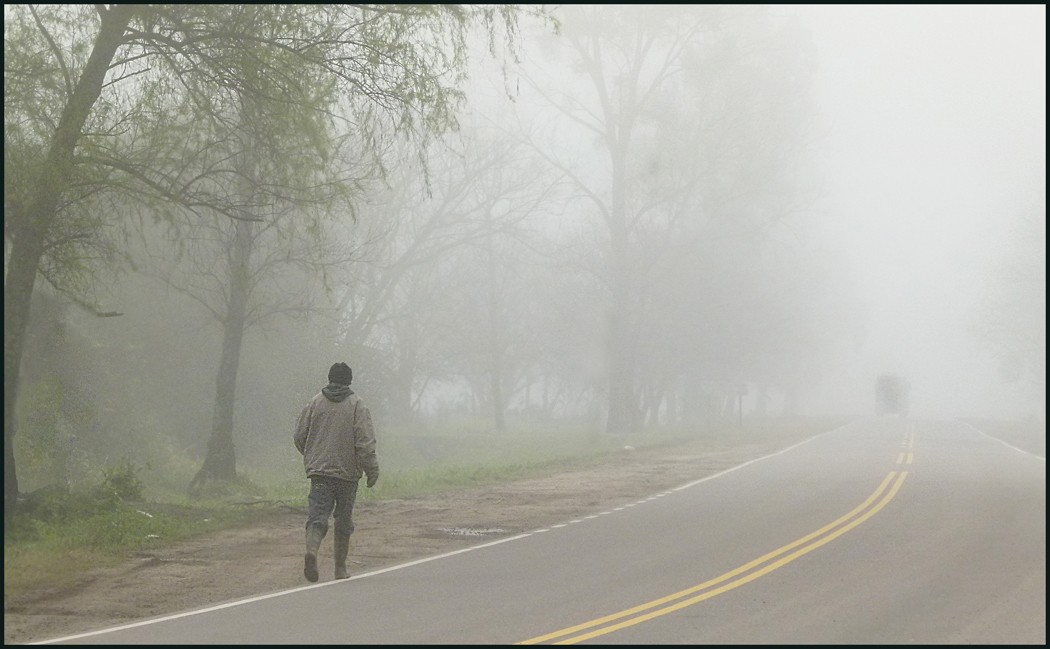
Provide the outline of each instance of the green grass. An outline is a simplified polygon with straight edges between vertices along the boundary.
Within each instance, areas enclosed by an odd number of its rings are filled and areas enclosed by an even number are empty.
[[[380,432],[377,447],[381,478],[374,489],[361,489],[359,497],[365,499],[397,498],[439,492],[444,490],[495,483],[541,475],[584,463],[600,462],[602,458],[628,444],[640,449],[685,441],[688,437],[677,431],[661,431],[617,438],[586,431],[568,430],[537,432],[518,430],[497,432],[473,426],[421,432],[397,429]],[[292,450],[279,449],[268,455],[257,455],[240,466],[253,482],[264,486],[268,498],[291,506],[304,506],[308,483],[303,471],[301,457]]]
[[[94,510],[78,515],[40,516],[38,512],[20,513],[5,527],[4,554],[4,587],[5,605],[10,596],[31,588],[71,586],[86,566],[97,567],[113,565],[125,559],[130,554],[231,527],[252,520],[254,512],[222,505],[208,505],[189,507],[155,503],[101,503]],[[72,500],[82,505],[88,498],[72,496]]]

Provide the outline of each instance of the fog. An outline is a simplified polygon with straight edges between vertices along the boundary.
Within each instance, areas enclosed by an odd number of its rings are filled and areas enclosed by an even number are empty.
[[[811,31],[819,53],[818,102],[827,131],[822,150],[826,194],[821,201],[825,232],[847,255],[868,315],[865,335],[852,354],[843,358],[842,376],[864,383],[874,372],[893,371],[911,378],[916,411],[938,416],[1030,414],[1045,415],[1045,395],[1002,377],[1000,362],[974,336],[974,322],[995,293],[1011,290],[1000,283],[998,268],[1009,258],[1020,256],[1019,239],[1039,244],[1038,277],[1029,275],[1031,299],[1043,300],[1036,308],[1045,313],[1045,175],[1046,77],[1045,6],[959,6],[856,6],[792,8]],[[855,395],[863,394],[852,381],[840,381],[828,396],[832,403],[856,403]],[[1038,220],[1038,228],[1025,230],[1024,216]],[[1033,336],[1045,322],[1031,322]]]
[[[329,365],[344,360],[355,370],[353,387],[373,409],[381,439],[419,441],[440,430],[529,434],[558,428],[633,436],[661,426],[696,433],[782,415],[858,417],[874,414],[876,377],[894,373],[909,382],[913,417],[1045,418],[1045,6],[567,5],[558,10],[560,34],[534,23],[522,24],[519,57],[496,57],[482,34],[474,45],[456,130],[425,132],[430,122],[384,117],[387,106],[351,93],[330,107],[332,129],[324,163],[348,180],[346,192],[280,191],[309,160],[309,146],[298,147],[295,120],[275,120],[286,155],[272,152],[260,166],[280,177],[257,179],[254,225],[234,224],[220,208],[238,192],[199,188],[205,210],[178,212],[163,193],[146,201],[117,182],[74,198],[67,245],[45,254],[49,281],[37,280],[21,375],[18,452],[29,474],[50,472],[45,453],[78,437],[100,466],[130,451],[187,478],[217,435],[232,436],[239,459],[299,474],[289,435],[300,407],[324,385]],[[124,141],[125,123],[137,124],[140,87],[160,66],[108,84],[89,141],[121,142],[161,179],[203,172],[181,147],[245,156],[233,140],[190,129],[174,139],[160,118]],[[47,133],[52,117],[27,74],[11,80],[4,117]],[[29,127],[10,132],[5,159],[37,155],[38,138]],[[71,4],[42,19],[60,37],[78,9]],[[8,7],[9,22],[21,14],[29,39],[38,23]],[[163,94],[152,94],[156,115],[165,115]],[[65,395],[58,411],[45,405],[54,392]]]

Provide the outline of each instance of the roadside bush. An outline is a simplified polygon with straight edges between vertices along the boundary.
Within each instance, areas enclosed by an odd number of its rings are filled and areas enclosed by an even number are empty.
[[[144,485],[139,476],[139,468],[126,458],[118,464],[102,470],[103,480],[97,489],[100,495],[114,497],[121,501],[140,501],[144,499]]]
[[[86,517],[99,513],[111,511],[120,500],[99,490],[73,491],[68,486],[52,485],[37,490],[27,495],[20,505],[19,514],[40,521],[52,521],[67,520]]]

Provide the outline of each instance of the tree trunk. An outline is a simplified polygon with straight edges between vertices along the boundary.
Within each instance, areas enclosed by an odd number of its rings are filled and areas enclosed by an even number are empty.
[[[402,336],[397,366],[392,369],[391,375],[392,380],[387,382],[388,388],[385,400],[388,405],[390,419],[404,425],[413,426],[416,418],[416,405],[413,399],[413,380],[416,374],[418,351],[418,340],[408,341]],[[375,414],[375,407],[373,407],[373,417]]]
[[[493,238],[490,233],[486,238],[487,249],[488,283],[488,324],[490,360],[490,395],[495,429],[501,432],[505,430],[505,405],[503,391],[503,371],[502,354],[503,356],[500,315],[500,298],[496,284],[496,275],[495,254],[493,248]],[[492,214],[486,214],[490,219]]]
[[[491,378],[491,387],[493,407],[494,426],[497,431],[503,431],[506,429],[504,400],[500,376],[497,372],[493,372]],[[499,363],[498,358],[494,362]]]
[[[4,370],[4,418],[5,522],[14,514],[17,505],[18,485],[14,454],[15,416],[15,407],[17,399],[21,361],[25,343],[32,293],[39,261],[42,254],[42,237],[36,233],[29,234],[23,231],[13,244],[4,291],[4,331],[5,347]]]
[[[11,519],[17,508],[18,485],[14,452],[15,414],[19,385],[18,381],[35,278],[48,236],[56,218],[59,202],[69,183],[73,162],[73,154],[90,111],[100,95],[108,68],[123,40],[124,31],[136,9],[134,5],[114,5],[108,10],[100,10],[101,25],[90,56],[64,109],[39,175],[35,179],[28,198],[26,210],[15,215],[14,232],[4,290],[4,469],[5,476],[4,511],[5,522]]]
[[[608,365],[608,413],[606,427],[608,434],[625,435],[634,429],[635,411],[632,385],[628,362],[629,331],[627,318],[629,305],[628,292],[626,206],[625,188],[626,164],[623,146],[614,146],[611,150],[613,164],[611,213],[608,224],[610,239],[609,270],[611,300],[608,315],[607,359]]]
[[[236,387],[243,337],[247,327],[246,316],[250,289],[249,266],[253,242],[252,235],[253,223],[249,221],[236,221],[233,249],[230,259],[231,283],[223,334],[223,342],[217,379],[212,428],[203,465],[190,482],[188,490],[190,494],[198,493],[200,488],[209,481],[229,482],[236,478],[236,460],[233,436]]]

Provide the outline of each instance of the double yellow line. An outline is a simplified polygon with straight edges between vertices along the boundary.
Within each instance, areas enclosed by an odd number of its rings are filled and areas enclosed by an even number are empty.
[[[695,604],[748,583],[820,547],[864,522],[883,508],[897,493],[908,473],[891,471],[875,491],[860,505],[839,519],[816,531],[713,579],[681,591],[626,610],[547,634],[525,640],[516,644],[537,644],[559,639],[552,644],[573,644],[626,628]]]

